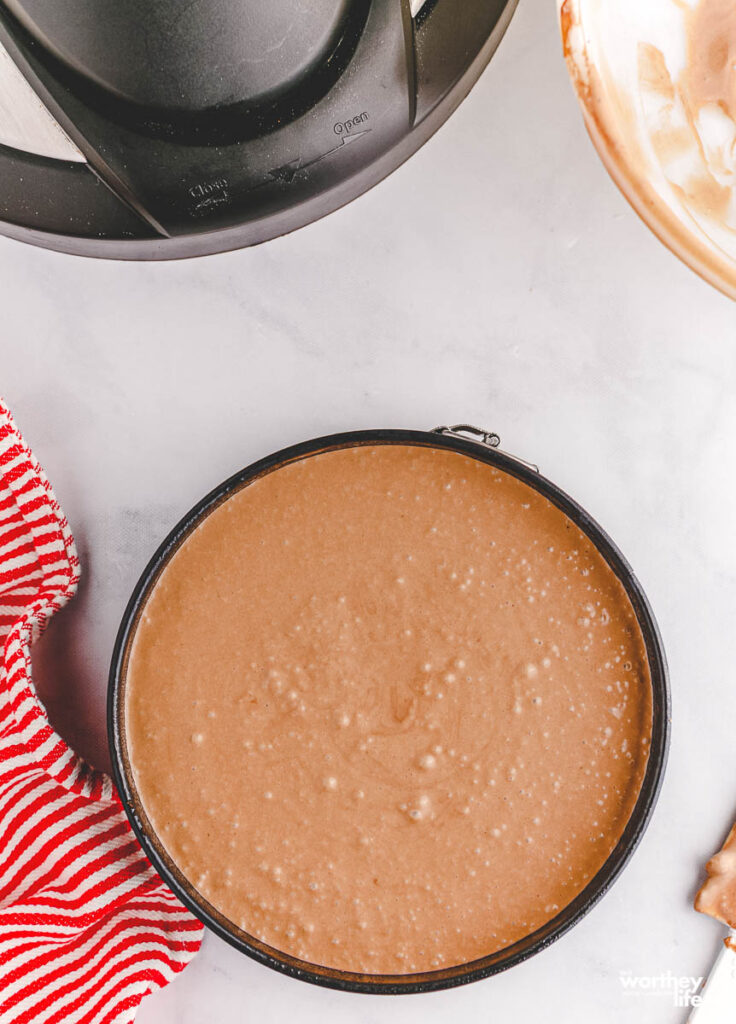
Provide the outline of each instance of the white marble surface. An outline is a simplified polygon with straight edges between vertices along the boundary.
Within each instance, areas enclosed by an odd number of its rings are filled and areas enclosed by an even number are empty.
[[[430,427],[446,421],[474,420],[500,431],[507,448],[531,459],[590,509],[621,545],[647,589],[664,633],[671,666],[675,716],[670,767],[654,821],[632,863],[606,899],[569,935],[525,966],[466,989],[430,996],[384,999],[334,994],[279,977],[208,936],[201,954],[174,985],[144,1003],[140,1024],[224,1024],[339,1021],[354,1024],[435,1024],[447,1020],[535,1022],[680,1022],[686,1016],[667,993],[626,993],[619,975],[702,975],[715,955],[721,931],[689,906],[705,859],[717,846],[736,811],[736,631],[732,625],[736,596],[736,308],[686,270],[652,238],[610,183],[585,135],[560,55],[552,0],[524,0],[497,58],[461,110],[425,149],[375,191],[319,224],[259,249],[188,263],[153,266],[81,261],[0,240],[0,387],[55,485],[77,537],[86,575],[80,596],[53,624],[36,659],[57,722],[85,753],[104,762],[104,701],[107,667],[116,625],[134,580],[165,531],[203,493],[237,468],[292,441],[348,427],[392,426]]]

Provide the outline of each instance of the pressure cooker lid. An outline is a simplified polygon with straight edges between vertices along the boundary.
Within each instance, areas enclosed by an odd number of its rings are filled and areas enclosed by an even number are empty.
[[[8,6],[27,28],[30,36],[75,76],[77,89],[110,104],[126,103],[139,109],[139,117],[184,117],[229,107],[240,107],[239,115],[247,117],[256,108],[277,103],[285,98],[298,101],[297,92],[313,93],[315,76],[333,81],[339,72],[341,53],[353,48],[364,24],[367,6],[364,0],[268,0],[201,0],[183,5],[180,0],[115,0],[101,16],[99,5],[83,0],[10,0]]]
[[[489,60],[511,16],[516,0],[399,0],[165,0],[118,0],[107,5],[80,0],[0,0],[0,212],[6,233],[68,251],[122,257],[158,258],[211,252],[259,242],[312,221],[364,192],[415,151],[459,104]]]

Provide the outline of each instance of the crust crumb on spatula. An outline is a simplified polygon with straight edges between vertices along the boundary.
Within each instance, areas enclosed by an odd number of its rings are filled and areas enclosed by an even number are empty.
[[[734,825],[720,852],[710,859],[706,866],[707,878],[697,895],[695,901],[695,909],[714,918],[731,928],[736,930],[736,825]],[[736,941],[731,936],[725,943],[736,950]]]

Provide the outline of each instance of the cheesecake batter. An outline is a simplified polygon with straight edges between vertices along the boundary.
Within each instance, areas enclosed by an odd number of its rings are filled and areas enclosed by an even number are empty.
[[[736,8],[732,0],[700,0],[687,8],[688,48],[686,69],[682,77],[682,88],[694,121],[704,109],[709,106],[717,107],[732,122],[736,122]]]
[[[646,768],[652,720],[651,680],[640,628],[623,586],[590,541],[549,501],[510,475],[452,451],[405,445],[374,445],[317,454],[259,478],[220,505],[184,542],[161,574],[144,608],[133,639],[125,686],[127,746],[141,803],[168,853],[197,891],[239,928],[278,949],[310,962],[355,972],[400,974],[442,968],[485,956],[523,938],[557,915],[593,878],[617,843],[634,807]]]
[[[732,297],[736,297],[736,6],[732,0],[623,0],[558,0],[565,56],[574,85],[583,106],[587,127],[606,167],[631,204],[665,244],[703,276]]]
[[[696,896],[695,909],[709,915],[736,930],[736,825],[734,825],[723,847],[707,864],[707,879]],[[736,948],[732,936],[729,944]]]
[[[736,203],[733,196],[736,183],[736,6],[732,0],[698,0],[693,4],[674,0],[684,13],[686,40],[686,63],[679,76],[670,74],[663,52],[654,46],[641,46],[640,69],[643,96],[650,110],[651,142],[667,178],[688,208],[729,230],[736,230]]]

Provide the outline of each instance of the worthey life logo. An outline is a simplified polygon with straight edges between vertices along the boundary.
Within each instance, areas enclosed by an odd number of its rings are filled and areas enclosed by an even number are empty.
[[[704,977],[677,976],[669,970],[657,975],[638,975],[630,971],[623,971],[619,974],[621,986],[625,992],[639,994],[646,993],[665,994],[670,996],[675,1007],[690,1008],[698,1006],[702,1000],[701,989],[704,981]]]

